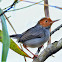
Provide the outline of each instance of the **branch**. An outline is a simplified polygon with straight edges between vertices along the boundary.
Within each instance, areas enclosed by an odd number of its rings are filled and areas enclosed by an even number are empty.
[[[62,27],[62,24],[59,26],[50,33],[50,36],[53,34]]]
[[[55,41],[54,43],[48,45],[46,49],[43,50],[37,58],[32,61],[34,62],[44,62],[47,58],[53,54],[54,54],[60,50],[61,48],[62,50],[62,37],[59,41]]]
[[[13,8],[13,7],[16,3],[18,0],[15,0],[11,6],[6,10],[0,14],[0,17],[2,15],[12,8]]]

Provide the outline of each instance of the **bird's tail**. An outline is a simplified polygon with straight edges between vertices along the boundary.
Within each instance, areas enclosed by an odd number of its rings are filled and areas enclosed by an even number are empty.
[[[16,34],[14,35],[10,35],[11,38],[14,38],[18,39],[22,37],[22,34]]]

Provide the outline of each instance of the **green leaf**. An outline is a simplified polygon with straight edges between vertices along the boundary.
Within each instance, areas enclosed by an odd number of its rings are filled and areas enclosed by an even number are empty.
[[[2,24],[2,28],[3,34],[2,35],[3,45],[2,49],[3,47],[2,51],[2,62],[4,61],[5,62],[6,62],[7,57],[10,44],[10,38],[8,34],[7,25],[6,24],[6,20],[4,16],[4,15],[1,16]],[[0,14],[3,12],[0,8]]]
[[[27,57],[31,57],[28,55],[21,49],[19,47],[11,38],[10,40],[10,49],[11,49],[17,53],[21,55]],[[0,29],[0,42],[2,42],[2,31]]]

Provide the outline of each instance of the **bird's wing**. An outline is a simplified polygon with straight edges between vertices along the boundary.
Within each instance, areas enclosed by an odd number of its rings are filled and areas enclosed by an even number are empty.
[[[44,30],[42,28],[38,27],[33,27],[29,29],[25,32],[23,34],[19,41],[25,41],[36,38],[40,38],[44,36]]]

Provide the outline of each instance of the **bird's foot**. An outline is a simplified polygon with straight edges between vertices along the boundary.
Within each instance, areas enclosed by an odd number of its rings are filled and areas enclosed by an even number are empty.
[[[33,58],[33,59],[38,57],[38,55],[34,55]]]

